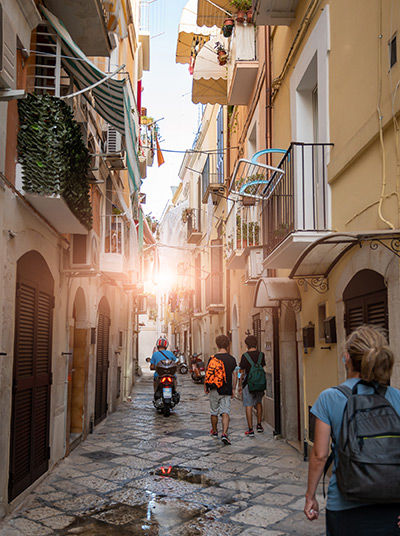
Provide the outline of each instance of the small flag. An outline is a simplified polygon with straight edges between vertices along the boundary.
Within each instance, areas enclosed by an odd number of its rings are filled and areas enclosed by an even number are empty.
[[[158,167],[159,167],[166,162],[165,161],[159,144],[159,142],[157,136],[156,138],[157,156]]]

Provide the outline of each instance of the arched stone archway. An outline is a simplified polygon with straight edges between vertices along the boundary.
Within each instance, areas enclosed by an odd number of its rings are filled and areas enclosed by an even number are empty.
[[[95,402],[95,416],[94,420],[96,425],[106,417],[108,408],[107,398],[108,396],[108,379],[109,357],[109,336],[111,319],[110,316],[110,307],[107,300],[104,296],[100,301],[98,309],[97,334],[96,355],[96,379]]]
[[[13,381],[10,455],[9,502],[28,487],[48,469],[49,453],[50,405],[52,366],[52,326],[54,302],[54,280],[45,260],[37,251],[33,250],[24,254],[17,262],[17,274],[14,347]]]

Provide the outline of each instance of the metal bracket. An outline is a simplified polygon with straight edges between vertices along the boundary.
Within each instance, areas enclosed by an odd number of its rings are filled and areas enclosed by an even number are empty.
[[[327,292],[329,288],[328,279],[323,276],[313,276],[309,277],[302,277],[297,279],[299,285],[305,288],[309,285],[316,291],[321,294]]]
[[[400,239],[398,238],[394,238],[390,240],[390,244],[385,243],[383,240],[379,239],[375,238],[377,239],[373,239],[370,243],[370,249],[373,250],[377,250],[379,246],[380,245],[384,247],[388,250],[395,254],[398,257],[400,257]]]

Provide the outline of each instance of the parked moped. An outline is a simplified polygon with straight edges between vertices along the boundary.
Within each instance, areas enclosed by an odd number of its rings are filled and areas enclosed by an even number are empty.
[[[204,383],[205,375],[205,367],[204,363],[201,359],[200,356],[203,354],[199,353],[199,354],[196,353],[192,355],[191,362],[191,374],[192,380],[196,383]]]

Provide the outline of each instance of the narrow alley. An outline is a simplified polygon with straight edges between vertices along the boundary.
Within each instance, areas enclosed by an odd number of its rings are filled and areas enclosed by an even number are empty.
[[[300,454],[282,440],[273,440],[271,428],[253,438],[245,438],[243,409],[239,401],[234,400],[231,427],[232,446],[224,446],[220,441],[209,436],[209,404],[202,385],[194,385],[188,377],[180,377],[182,400],[168,419],[156,413],[151,403],[152,381],[150,376],[144,376],[134,389],[131,401],[125,402],[64,460],[31,492],[27,501],[0,525],[0,536],[84,535],[205,536],[247,536],[324,535],[324,516],[312,523],[306,520],[303,513],[306,472],[307,468]],[[168,469],[170,465],[172,469],[169,475],[163,477],[161,467]]]

